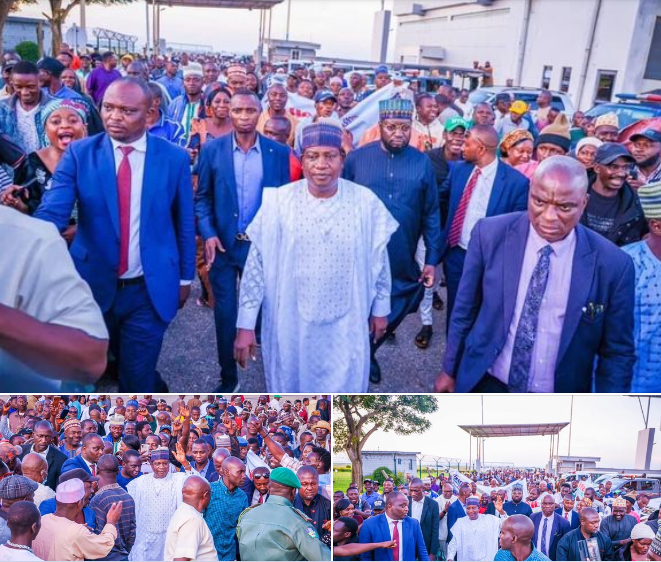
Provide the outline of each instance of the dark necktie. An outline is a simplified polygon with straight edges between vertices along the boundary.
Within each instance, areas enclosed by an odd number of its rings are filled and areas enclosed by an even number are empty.
[[[120,250],[118,276],[125,274],[128,268],[130,229],[131,186],[132,179],[130,162],[128,156],[135,148],[128,146],[118,147],[123,155],[117,174],[117,179],[119,210],[120,238]]]
[[[399,561],[400,544],[398,526],[398,521],[394,521],[393,539],[396,543],[396,547],[392,551],[393,557],[393,561]]]
[[[452,222],[448,238],[448,244],[450,247],[454,247],[458,245],[460,240],[467,211],[473,191],[477,185],[481,172],[479,168],[475,167],[473,172],[463,192]]]
[[[547,546],[546,541],[547,528],[548,518],[545,517],[542,532],[541,546],[541,550],[544,555],[548,556]]]
[[[551,246],[547,245],[539,251],[540,256],[530,280],[517,329],[512,353],[508,387],[509,392],[527,393],[533,350],[536,338],[540,308],[547,285],[550,265],[550,255],[553,251]]]

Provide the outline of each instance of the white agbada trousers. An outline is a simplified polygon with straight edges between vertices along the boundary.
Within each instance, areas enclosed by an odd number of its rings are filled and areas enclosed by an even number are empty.
[[[312,196],[307,188],[307,180],[301,180],[276,189],[264,189],[261,208],[247,230],[252,243],[241,282],[238,321],[238,328],[254,329],[260,304],[263,308],[262,349],[268,391],[285,390],[289,392],[312,392],[324,387],[330,392],[366,392],[369,384],[369,315],[386,317],[390,312],[391,277],[386,244],[399,225],[383,204],[369,189],[340,178],[337,192],[332,198],[322,199]]]

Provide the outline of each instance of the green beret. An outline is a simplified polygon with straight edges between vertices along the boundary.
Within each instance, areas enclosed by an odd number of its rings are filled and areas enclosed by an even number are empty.
[[[298,489],[302,487],[299,479],[295,473],[291,470],[287,468],[283,467],[279,467],[271,471],[270,476],[271,481],[274,481],[286,486]]]

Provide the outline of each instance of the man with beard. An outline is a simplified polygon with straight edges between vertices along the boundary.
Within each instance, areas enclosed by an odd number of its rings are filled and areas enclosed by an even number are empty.
[[[129,559],[138,561],[147,560],[163,560],[167,529],[172,516],[182,502],[182,491],[184,483],[189,476],[197,474],[188,461],[182,446],[178,442],[175,457],[182,465],[185,472],[169,473],[169,449],[160,447],[151,452],[150,461],[153,473],[144,475],[130,482],[127,486],[128,493],[133,497],[136,507],[136,541],[129,555]]]
[[[374,339],[371,348],[370,381],[377,384],[381,379],[381,371],[375,356],[377,350],[394,331],[408,314],[417,310],[423,296],[424,288],[433,286],[436,266],[440,260],[440,217],[437,188],[431,164],[427,157],[409,145],[412,131],[413,104],[408,99],[390,99],[379,102],[379,126],[381,139],[351,152],[347,158],[343,174],[346,179],[368,187],[376,194],[399,224],[399,229],[391,236],[388,246],[392,283],[388,324],[382,336]],[[421,271],[415,258],[418,242],[422,236],[425,246],[424,266]]]
[[[631,540],[631,531],[637,523],[636,517],[626,514],[627,508],[627,502],[623,497],[619,497],[612,503],[612,513],[602,519],[598,530],[609,537],[613,543],[614,551],[617,557],[618,552],[628,545]]]
[[[245,493],[241,488],[246,482],[246,465],[239,459],[231,456],[223,460],[219,479],[211,484],[211,502],[204,514],[204,518],[211,531],[219,560],[236,560],[236,545],[235,538],[237,523],[242,512],[249,507],[249,502]]]
[[[661,132],[651,129],[647,129],[639,133],[635,134],[630,137],[631,144],[629,149],[636,163],[635,174],[631,172],[628,180],[630,184],[636,189],[644,185],[650,184],[661,180]]]
[[[27,419],[27,396],[21,395],[16,397],[16,410],[9,414],[8,419],[9,429],[11,434],[16,434],[25,426]],[[11,406],[9,400],[3,407],[3,416],[7,414]]]
[[[521,484],[515,484],[512,488],[512,500],[505,502],[504,509],[507,515],[525,515],[529,517],[533,514],[530,505],[523,501],[523,488]]]
[[[76,419],[69,419],[64,422],[62,428],[64,433],[65,441],[59,448],[65,455],[66,453],[68,459],[72,459],[79,454],[81,447],[81,443],[83,436],[81,423]]]
[[[174,121],[181,124],[185,131],[186,141],[188,141],[191,130],[191,126],[193,119],[198,117],[202,103],[202,97],[203,75],[202,67],[197,63],[191,63],[183,70],[183,76],[184,94],[176,97],[168,107],[168,117]]]
[[[275,117],[284,117],[290,124],[290,130],[287,139],[287,144],[293,147],[296,128],[298,123],[295,117],[288,112],[286,108],[288,97],[287,91],[281,83],[275,82],[269,88],[267,92],[267,97],[268,105],[261,113],[255,129],[261,134],[265,134],[265,126],[268,120]]]
[[[113,450],[113,454],[116,454],[120,449],[124,426],[125,417],[120,415],[115,415],[108,418],[109,431],[108,435],[104,439],[104,441],[112,444]]]
[[[465,509],[467,517],[459,518],[452,528],[452,539],[448,545],[447,560],[453,560],[457,555],[457,560],[471,562],[477,562],[487,560],[493,560],[498,548],[498,541],[502,521],[508,517],[503,507],[502,501],[498,500],[495,505],[498,515],[479,514],[480,499],[472,496],[466,499]]]

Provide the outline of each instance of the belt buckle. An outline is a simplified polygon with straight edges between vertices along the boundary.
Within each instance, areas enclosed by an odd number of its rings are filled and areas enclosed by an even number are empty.
[[[239,241],[245,242],[249,242],[250,240],[248,235],[244,233],[237,233],[236,235],[236,239]]]

